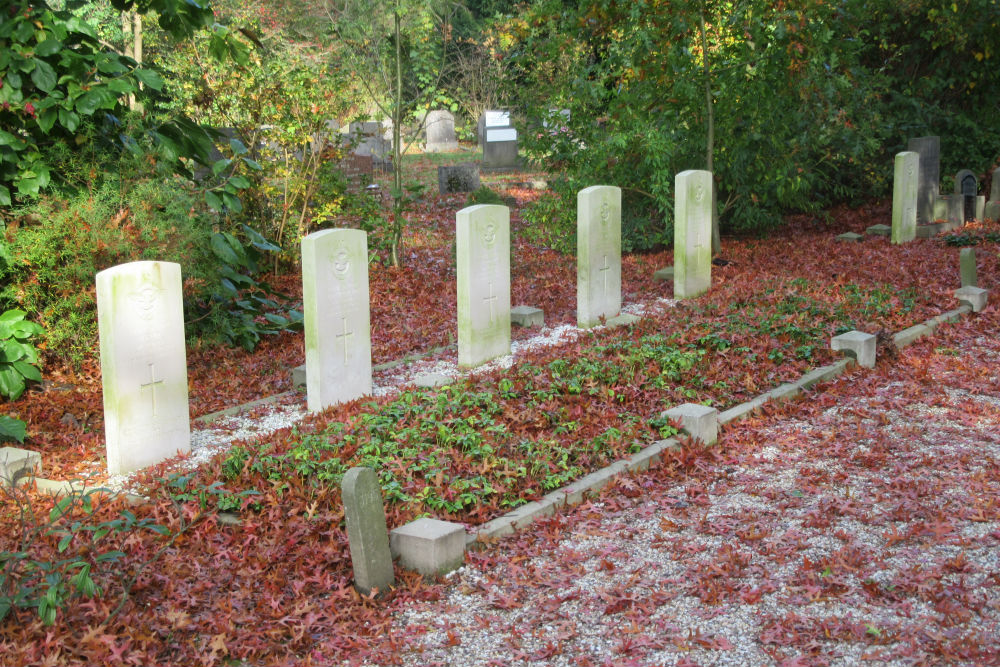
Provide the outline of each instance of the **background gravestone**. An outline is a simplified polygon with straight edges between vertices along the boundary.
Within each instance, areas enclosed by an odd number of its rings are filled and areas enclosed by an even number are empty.
[[[458,211],[456,215],[458,356],[460,367],[474,367],[494,358],[510,354],[510,256],[509,211],[507,207],[498,205],[476,205]]]
[[[956,197],[960,197],[962,201],[962,222],[968,222],[976,218],[976,202],[978,194],[978,181],[974,172],[968,169],[962,169],[956,175],[954,181],[954,193]]]
[[[940,179],[940,139],[937,135],[909,139],[906,150],[919,153],[919,178],[917,208],[917,223],[926,223],[934,221],[934,205],[939,195]]]
[[[679,173],[675,178],[674,256],[674,297],[680,299],[697,297],[710,289],[711,269],[712,173],[704,170],[689,170]]]
[[[435,110],[428,113],[424,120],[426,141],[425,152],[445,152],[457,150],[458,144],[455,133],[454,117],[448,110]]]
[[[1000,167],[992,172],[990,194],[989,202],[985,204],[983,219],[1000,220]]]
[[[123,474],[149,466],[190,451],[190,427],[180,264],[142,260],[113,267],[96,274],[96,285],[103,393],[107,464],[110,474]]]
[[[367,234],[363,231],[351,229],[328,229],[305,236],[301,242],[302,262],[307,400],[309,411],[316,411],[369,394],[372,390]]]
[[[374,589],[384,593],[395,581],[388,534],[379,480],[375,472],[371,468],[354,467],[345,474],[341,486],[350,553],[355,577],[355,586],[363,595],[369,595]]]
[[[438,166],[438,185],[440,194],[447,194],[465,192],[473,192],[479,189],[481,184],[478,165],[472,163],[464,163],[459,165],[443,166]]]
[[[621,189],[613,186],[592,186],[578,192],[577,241],[577,319],[579,328],[588,328],[599,324],[601,316],[606,319],[618,315],[621,309]]]
[[[504,169],[514,169],[519,165],[518,156],[518,136],[516,128],[510,127],[508,128],[485,128],[484,133],[484,139],[482,164],[484,168],[497,170]]]
[[[891,237],[891,243],[900,244],[912,241],[916,238],[916,233],[919,169],[919,156],[916,152],[909,151],[899,153],[895,156],[894,165],[893,195]]]
[[[509,111],[501,110],[486,110],[481,115],[477,124],[477,138],[481,149],[484,148],[485,138],[485,130],[488,128],[513,128]]]

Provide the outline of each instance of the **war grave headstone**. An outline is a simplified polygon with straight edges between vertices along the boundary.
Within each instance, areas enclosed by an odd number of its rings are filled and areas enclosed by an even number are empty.
[[[991,184],[989,201],[985,204],[984,208],[983,219],[1000,220],[1000,167],[992,172],[991,179]]]
[[[919,178],[919,154],[912,151],[907,151],[896,154],[894,162],[893,198],[891,233],[891,243],[900,244],[912,241],[916,238],[917,213]]]
[[[341,485],[347,533],[354,574],[355,587],[364,595],[369,595],[376,589],[381,593],[394,583],[394,574],[389,539],[380,485],[377,474],[370,468],[354,467],[345,474]]]
[[[510,299],[510,257],[509,208],[498,205],[477,205],[457,211],[456,216],[457,283],[458,362],[460,367],[469,368],[510,353],[511,308]]]
[[[108,471],[112,474],[125,474],[190,451],[190,426],[182,296],[181,268],[179,264],[154,261],[139,261],[112,267],[96,274],[96,287]]]
[[[693,298],[705,293],[711,286],[711,231],[712,173],[704,170],[686,170],[675,176],[674,258],[674,297],[678,299]]]
[[[424,119],[425,135],[426,140],[425,151],[430,153],[454,151],[458,149],[458,144],[455,132],[454,116],[448,110],[435,110],[429,112]]]
[[[438,166],[438,185],[440,194],[448,194],[464,192],[473,192],[479,189],[481,184],[479,169],[475,163],[465,163],[457,165]]]
[[[918,153],[919,157],[917,205],[917,224],[934,222],[934,206],[939,194],[940,168],[940,138],[935,135],[909,139],[906,150]]]
[[[309,235],[302,239],[303,308],[306,356],[307,405],[310,411],[317,411],[370,394],[372,385],[367,236],[364,231],[351,229],[327,229]]]
[[[578,253],[577,262],[577,319],[579,328],[589,328],[600,324],[601,318],[609,319],[619,314],[621,307],[621,191],[619,187],[602,185],[585,188],[578,193],[577,240]]]

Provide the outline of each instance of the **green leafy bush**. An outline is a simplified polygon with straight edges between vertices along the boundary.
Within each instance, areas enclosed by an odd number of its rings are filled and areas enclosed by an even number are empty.
[[[41,382],[41,375],[37,367],[39,360],[38,352],[30,339],[45,332],[39,325],[25,320],[26,312],[19,310],[9,310],[0,315],[0,395],[11,400],[17,400],[25,390],[27,381]],[[23,440],[23,436],[18,440]]]
[[[467,198],[467,206],[484,204],[501,205],[505,203],[502,197],[487,186],[482,186],[474,191],[470,192]]]
[[[210,244],[212,252],[218,264],[218,282],[211,287],[207,298],[189,300],[189,310],[200,314],[192,320],[192,331],[208,339],[214,339],[249,350],[254,349],[262,336],[300,328],[302,324],[302,312],[286,306],[287,298],[273,290],[268,284],[259,279],[263,266],[264,253],[280,253],[281,249],[247,226],[242,224],[241,231],[246,242],[229,232],[218,232],[212,235]]]
[[[566,255],[576,255],[576,230],[575,197],[567,197],[564,193],[565,188],[558,188],[554,191],[543,193],[538,199],[522,209],[521,216],[525,224],[521,233],[524,239],[539,246],[550,248]]]
[[[77,364],[93,352],[97,338],[95,280],[96,272],[128,261],[147,260],[174,261],[182,265],[188,290],[204,290],[218,282],[218,264],[214,259],[209,245],[218,217],[207,208],[201,196],[181,179],[132,180],[109,177],[90,189],[62,196],[44,196],[31,206],[17,210],[5,233],[6,261],[0,263],[0,307],[17,307],[29,313],[45,328],[44,342],[48,352]]]

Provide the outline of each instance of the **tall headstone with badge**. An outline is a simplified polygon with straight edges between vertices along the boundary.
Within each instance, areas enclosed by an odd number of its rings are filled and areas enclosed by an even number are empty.
[[[909,139],[906,150],[918,153],[919,157],[919,181],[917,197],[917,224],[933,222],[935,218],[935,203],[940,193],[940,139],[937,135]]]
[[[425,133],[426,137],[425,152],[433,153],[454,151],[458,149],[458,144],[455,132],[455,124],[454,117],[448,110],[435,110],[429,112],[424,119]]]
[[[674,243],[674,297],[678,299],[694,298],[709,290],[711,283],[711,268],[712,172],[701,170],[688,170],[675,175]]]
[[[458,366],[468,368],[510,353],[511,308],[510,303],[510,255],[509,210],[505,205],[476,205],[460,210],[456,215],[457,288]]]
[[[107,463],[110,474],[123,474],[149,466],[190,451],[190,426],[185,345],[184,340],[181,268],[179,264],[154,261],[139,261],[113,267],[97,273],[96,285],[103,393]]]
[[[895,157],[894,167],[892,219],[891,232],[891,243],[900,244],[913,241],[916,237],[919,167],[919,154],[911,151],[898,153]]]
[[[306,236],[301,242],[306,366],[307,402],[309,411],[319,411],[335,404],[349,401],[371,393],[372,383],[367,236],[364,231],[351,229],[327,229]]]
[[[491,110],[483,113],[479,123],[481,143],[483,151],[482,168],[487,169],[510,169],[518,166],[518,134],[511,121],[509,111],[495,111]]]
[[[588,328],[600,324],[600,317],[610,318],[619,314],[621,307],[621,189],[613,186],[591,186],[578,192],[577,239],[578,254],[577,263],[577,319],[579,328]]]

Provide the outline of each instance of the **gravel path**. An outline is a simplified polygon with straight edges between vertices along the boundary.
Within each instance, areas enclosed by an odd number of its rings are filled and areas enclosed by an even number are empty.
[[[808,397],[725,429],[718,448],[708,453],[686,448],[675,461],[622,482],[574,510],[538,523],[518,535],[469,554],[440,601],[404,608],[395,615],[393,637],[406,643],[402,665],[437,665],[987,665],[1000,664],[1000,332],[1000,308],[995,306],[904,350],[897,359],[882,358],[875,370],[856,369]]]

